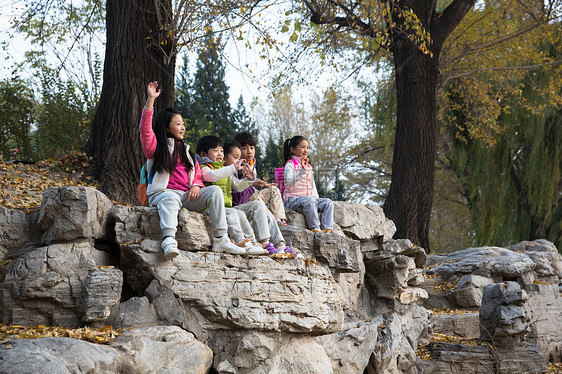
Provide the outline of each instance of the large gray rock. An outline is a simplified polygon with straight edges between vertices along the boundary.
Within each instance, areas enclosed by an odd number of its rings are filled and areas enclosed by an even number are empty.
[[[464,308],[479,308],[481,305],[484,286],[495,283],[492,279],[476,275],[463,275],[457,283],[455,288],[451,290],[450,296],[459,307]]]
[[[332,364],[324,348],[310,336],[254,331],[217,331],[210,345],[215,354],[213,367],[220,374],[244,373],[263,374],[305,373],[314,374],[332,374]]]
[[[106,268],[101,270],[96,270],[89,272],[82,284],[82,301],[80,306],[83,316],[82,321],[86,323],[99,322],[104,322],[110,315],[111,307],[120,301],[121,293],[123,282],[123,275],[121,270],[117,269]]]
[[[139,242],[144,239],[162,240],[162,233],[160,228],[158,212],[156,207],[131,207],[118,205],[114,207],[114,213],[116,221],[115,233],[117,242],[120,244]],[[179,248],[185,250],[205,250],[210,249],[212,232],[208,218],[199,213],[181,209],[178,215],[178,225],[176,236]]]
[[[59,374],[84,373],[119,373],[120,368],[118,364],[118,351],[109,347],[70,338],[62,338],[46,337],[39,339],[16,339],[8,341],[12,348],[8,349],[6,344],[0,345],[0,373],[20,374],[39,373]]]
[[[121,370],[115,373],[136,373],[143,374],[162,373],[181,374],[185,373],[202,374],[208,373],[213,359],[212,349],[195,339],[194,335],[174,326],[153,326],[128,330],[114,340],[111,345],[120,353]]]
[[[316,337],[316,341],[324,348],[331,360],[332,364],[332,369],[334,374],[363,374],[369,362],[369,359],[377,347],[379,330],[382,322],[380,318],[370,322],[361,321],[346,324],[343,331],[328,335]]]
[[[545,373],[547,369],[544,356],[537,346],[527,343],[521,343],[517,345],[497,345],[490,347],[486,345],[473,346],[469,345],[445,343],[432,343],[428,348],[432,356],[430,360],[419,360],[417,373],[426,374],[448,374],[453,373],[476,374],[492,373],[505,374],[521,373],[530,374],[538,374]]]
[[[70,338],[15,339],[9,341],[12,347],[8,350],[5,344],[0,346],[0,372],[14,374],[43,373],[56,374],[85,373],[104,373],[108,374],[131,373],[145,374],[160,373],[182,373],[207,374],[212,364],[212,351],[206,346],[194,339],[193,335],[176,327],[155,326],[155,327],[127,330],[108,345],[99,345]]]
[[[523,241],[509,248],[513,251],[526,254],[536,265],[534,271],[538,277],[556,277],[560,281],[562,281],[562,256],[558,251],[554,244],[544,239],[539,239],[532,241]]]
[[[26,325],[51,325],[76,326],[86,322],[102,322],[109,316],[111,307],[119,303],[123,279],[121,270],[109,268],[100,269],[98,265],[111,266],[111,258],[107,253],[96,250],[89,241],[76,243],[58,244],[37,248],[5,265],[5,273],[0,286],[1,323],[8,323]]]
[[[365,206],[361,204],[354,204],[338,201],[334,201],[334,221],[343,231],[347,235],[354,239],[362,240],[366,240],[374,238],[379,238],[384,242],[390,240],[396,231],[396,227],[392,221],[385,217],[384,213],[381,207],[377,206]]]
[[[526,338],[530,342],[537,345],[541,350],[549,362],[562,362],[562,297],[556,284],[534,284],[524,286],[528,299],[526,304],[530,317],[530,331]]]
[[[331,268],[341,273],[358,273],[364,271],[364,266],[359,241],[355,240],[351,240],[336,234],[317,234],[314,243],[314,253],[317,260],[328,265]]]
[[[211,252],[192,252],[184,251],[172,261],[164,261],[159,242],[146,239],[140,243],[121,245],[122,255],[122,267],[128,275],[143,274],[143,279],[128,276],[128,282],[139,293],[143,293],[154,278],[168,288],[178,297],[189,320],[184,323],[201,338],[203,331],[226,328],[239,329],[257,329],[265,331],[304,332],[315,334],[331,333],[340,329],[343,317],[342,294],[329,270],[311,263],[308,267],[302,260],[290,259],[275,260],[265,256],[252,258]]]
[[[86,187],[59,187],[46,189],[43,193],[43,199],[39,219],[39,224],[43,233],[41,240],[43,244],[48,244],[79,239],[92,239],[109,238],[111,234],[111,212],[114,204],[102,193],[94,188]]]
[[[505,282],[505,283],[486,285],[484,289],[480,311],[481,335],[481,339],[496,341],[519,341],[528,333],[530,329],[529,325],[530,319],[528,308],[525,304],[528,298],[526,293],[517,282]]]
[[[497,247],[483,247],[479,248],[470,248],[448,254],[441,263],[436,264],[427,269],[427,274],[435,274],[447,280],[455,279],[462,275],[469,274],[478,275],[494,279],[495,281],[512,280],[519,278],[523,278],[535,269],[536,265],[526,254],[515,252],[508,249]]]
[[[415,373],[415,369],[417,361],[416,351],[418,347],[418,342],[423,339],[427,339],[428,314],[426,308],[413,306],[407,309],[402,313],[393,313],[377,317],[379,322],[378,343],[370,358],[369,363],[365,371],[366,374],[388,373]]]
[[[147,297],[134,297],[112,308],[111,316],[105,322],[116,329],[122,329],[134,327],[141,327],[157,325],[158,323],[158,318],[154,309],[153,305],[151,305]]]
[[[170,288],[161,285],[160,281],[155,279],[150,284],[145,293],[154,309],[157,316],[165,325],[175,325],[185,327],[184,324],[185,320],[184,313],[181,303]]]
[[[480,321],[478,312],[465,312],[467,313],[457,315],[441,314],[432,314],[429,321],[429,334],[436,333],[452,336],[458,336],[470,339],[478,339],[480,336]]]
[[[315,233],[307,229],[291,225],[290,225],[280,227],[281,232],[286,242],[286,244],[292,248],[298,249],[307,258],[315,258]],[[319,236],[324,234],[318,234]]]
[[[26,214],[22,211],[18,210],[13,210],[2,207],[0,207],[0,261],[2,261],[10,250],[20,247],[25,243],[31,239],[31,232]]]
[[[410,287],[409,282],[412,278],[417,278],[416,265],[414,258],[404,255],[393,255],[384,251],[378,253],[365,261],[366,275],[365,279],[366,283],[373,291],[373,296],[378,298],[399,300],[402,293],[407,292]]]

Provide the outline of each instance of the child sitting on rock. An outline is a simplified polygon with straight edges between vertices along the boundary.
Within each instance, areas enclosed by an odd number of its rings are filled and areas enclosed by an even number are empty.
[[[268,183],[263,180],[257,179],[252,183],[252,186],[241,192],[233,192],[233,201],[234,205],[242,204],[248,201],[261,200],[264,202],[279,224],[286,225],[286,215],[282,197],[278,188],[272,183]],[[257,176],[255,162],[256,142],[252,135],[248,132],[240,132],[232,140],[240,145],[241,154],[241,158],[245,159]],[[242,178],[241,173],[238,173],[239,178]],[[255,188],[261,188],[260,192]]]
[[[201,165],[202,174],[202,178],[206,185],[214,185],[220,187],[223,193],[228,230],[230,236],[237,245],[246,249],[246,254],[260,255],[261,254],[268,254],[267,250],[263,249],[261,245],[257,244],[253,230],[243,210],[232,208],[232,187],[236,190],[243,190],[252,184],[255,176],[248,166],[244,164],[244,160],[239,160],[225,168],[223,162],[224,158],[222,141],[217,136],[204,136],[198,141],[196,150],[197,154],[196,159]],[[244,175],[244,179],[241,180],[234,176],[240,170]],[[260,213],[258,204],[248,207]]]
[[[245,180],[250,183],[246,184],[242,189],[247,188],[254,179],[254,174],[249,165],[243,165],[246,161],[240,158],[240,150],[238,146],[231,143],[225,143],[227,153],[225,155],[222,142],[217,136],[205,136],[198,141],[197,148],[198,159],[202,166],[202,177],[205,182],[217,183],[225,178],[229,180],[220,186],[223,189],[225,204],[232,206],[232,191],[231,186],[237,187],[241,181],[235,175],[237,172],[236,165],[242,166],[241,170],[245,175]],[[273,254],[292,250],[287,246],[283,237],[273,218],[268,211],[264,203],[260,201],[251,201],[237,206],[232,209],[232,216],[238,212],[244,213],[252,225],[256,237],[261,247],[265,249],[269,254]],[[269,229],[274,227],[274,231]]]
[[[290,139],[286,139],[284,146],[284,154],[285,164],[283,168],[283,177],[285,185],[283,192],[283,196],[285,207],[303,213],[309,229],[314,232],[319,232],[322,230],[327,233],[333,231],[333,203],[331,199],[327,198],[320,198],[315,185],[312,166],[308,163],[309,147],[308,142],[305,137],[297,135]]]
[[[250,201],[237,206],[238,208],[246,206],[246,205],[258,203],[266,213],[267,223],[271,237],[271,241],[274,243],[267,243],[265,247],[269,252],[270,254],[285,253],[292,254],[299,258],[303,257],[300,252],[287,246],[274,216],[266,207],[262,201]],[[232,143],[225,143],[224,148],[225,160],[224,165],[226,166],[234,164],[241,159],[241,150],[239,144],[234,142]]]
[[[139,128],[142,147],[143,152],[147,159],[147,170],[149,174],[149,183],[147,189],[149,204],[157,207],[163,236],[161,246],[165,259],[171,259],[180,254],[175,237],[178,223],[178,212],[183,207],[192,211],[208,211],[214,234],[212,250],[216,252],[225,252],[233,254],[244,254],[245,250],[231,243],[227,236],[227,226],[223,196],[220,189],[215,186],[204,188],[199,165],[193,158],[188,145],[184,143],[183,138],[185,131],[185,127],[181,114],[175,108],[168,108],[159,112],[153,124],[154,103],[160,92],[158,88],[158,83],[154,81],[148,84],[147,91],[148,97],[142,112]]]

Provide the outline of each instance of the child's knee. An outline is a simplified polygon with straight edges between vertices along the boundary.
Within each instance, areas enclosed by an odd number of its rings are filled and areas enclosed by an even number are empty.
[[[317,205],[316,199],[312,198],[309,198],[302,201],[302,206],[305,207],[316,207]]]
[[[213,185],[205,187],[205,188],[212,199],[219,199],[224,200],[224,196],[222,190],[219,186]]]
[[[272,194],[281,196],[281,193],[278,187],[276,186],[269,186],[271,187],[266,188],[271,190]]]
[[[251,210],[256,211],[262,209],[267,210],[267,207],[263,201],[259,200],[255,200],[247,203],[245,204],[248,204]]]

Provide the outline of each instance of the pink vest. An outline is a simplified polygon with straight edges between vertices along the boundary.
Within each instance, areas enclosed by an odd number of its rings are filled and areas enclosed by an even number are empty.
[[[291,186],[287,184],[286,185],[283,195],[283,201],[290,197],[309,196],[314,196],[315,186],[313,176],[313,170],[311,165],[307,163],[306,168],[307,172],[305,176],[298,181],[295,185]],[[293,166],[296,174],[302,167],[300,159],[296,159],[300,161],[296,163],[287,163],[285,167],[289,166]],[[285,177],[285,184],[286,182],[286,175]]]

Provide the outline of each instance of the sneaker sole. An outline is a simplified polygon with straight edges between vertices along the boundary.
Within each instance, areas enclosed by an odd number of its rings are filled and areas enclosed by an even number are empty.
[[[243,250],[241,251],[235,250],[237,251],[231,250],[226,250],[225,253],[237,255],[246,255],[248,254],[245,250],[241,249]]]
[[[171,251],[167,253],[166,253],[164,257],[169,260],[174,258],[178,256],[179,254],[179,252],[175,251]]]

